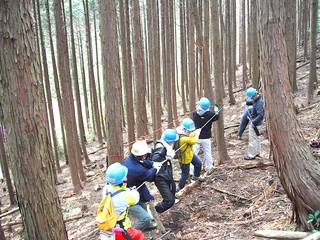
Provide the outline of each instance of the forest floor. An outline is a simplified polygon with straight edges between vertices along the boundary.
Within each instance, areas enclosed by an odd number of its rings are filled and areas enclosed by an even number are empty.
[[[246,154],[248,142],[248,129],[244,132],[242,140],[238,140],[236,135],[241,117],[244,110],[240,106],[245,98],[245,91],[239,88],[235,90],[236,105],[230,105],[226,97],[224,104],[224,116],[225,138],[229,159],[225,159],[221,166],[216,166],[214,172],[206,177],[206,181],[191,188],[180,198],[180,202],[164,213],[159,215],[161,221],[165,229],[165,233],[161,233],[159,229],[144,233],[148,239],[235,239],[264,239],[253,235],[256,230],[274,230],[295,231],[296,225],[290,222],[291,216],[291,203],[284,192],[277,176],[276,170],[269,158],[269,143],[265,129],[261,138],[262,146],[261,157],[251,161],[246,161],[242,158]],[[62,166],[62,173],[58,175],[61,183],[57,186],[65,219],[69,240],[92,239],[99,239],[99,232],[95,224],[95,213],[102,196],[101,190],[105,183],[105,172],[106,168],[105,157],[105,148],[100,148],[97,142],[89,142],[87,151],[92,164],[84,168],[88,178],[83,184],[84,188],[81,195],[74,195],[68,166]],[[320,97],[315,93],[314,102],[309,105],[307,103],[307,84],[309,77],[309,64],[302,65],[306,62],[298,61],[297,75],[298,83],[298,91],[295,95],[295,104],[304,109],[297,116],[307,144],[314,138],[319,128],[320,116],[319,105]],[[6,239],[26,239],[21,224],[5,225],[11,222],[21,221],[21,217],[18,211],[0,218],[5,230]],[[2,214],[18,207],[9,205],[9,200],[4,181],[0,182],[1,190]],[[148,183],[149,188],[157,201],[161,200],[161,196],[153,183]],[[174,161],[174,178],[178,181],[180,173],[178,162]],[[217,151],[213,142],[212,153],[215,159]],[[199,157],[204,160],[201,152]]]

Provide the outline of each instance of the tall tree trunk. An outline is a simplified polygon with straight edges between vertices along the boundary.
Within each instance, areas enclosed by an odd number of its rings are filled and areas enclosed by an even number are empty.
[[[242,88],[245,89],[246,89],[246,85],[248,81],[248,77],[247,72],[248,72],[247,65],[247,56],[246,51],[247,53],[247,48],[246,39],[247,41],[246,34],[246,0],[242,0],[242,45],[242,67],[243,65],[242,72]]]
[[[117,27],[117,20],[116,5],[114,1],[108,1],[100,4],[100,27],[101,37],[102,53],[103,73],[106,110],[107,128],[107,137],[108,160],[108,165],[109,165],[115,162],[123,162],[124,157],[123,154],[123,145],[118,143],[123,143],[122,124],[123,116],[119,113],[118,109],[121,109],[122,101],[121,76],[120,71],[120,66],[118,42]]]
[[[54,153],[54,157],[58,173],[61,173],[61,169],[59,160],[58,151],[58,145],[57,136],[55,128],[55,122],[53,110],[52,98],[50,84],[49,73],[47,61],[46,49],[45,47],[46,45],[44,41],[44,37],[42,25],[42,21],[40,11],[40,7],[39,0],[37,0],[37,13],[39,25],[39,31],[41,48],[41,52],[43,68],[45,84],[46,96],[46,101],[48,105],[49,118],[50,122],[50,127],[52,135],[53,149]]]
[[[48,27],[48,31],[50,42],[50,48],[52,64],[54,82],[56,95],[57,95],[59,114],[60,126],[62,135],[63,147],[66,162],[68,163],[68,151],[65,149],[67,148],[66,141],[66,137],[64,123],[63,105],[62,102],[61,90],[59,81],[58,72],[56,61],[55,52],[52,33],[51,21],[49,5],[49,1],[47,0],[46,1],[45,3],[46,7],[46,11]]]
[[[138,137],[145,136],[148,134],[147,124],[148,122],[146,110],[146,79],[144,63],[144,55],[142,43],[141,28],[140,14],[140,10],[139,1],[129,1],[132,6],[132,16],[133,30],[132,35],[133,33],[134,63],[134,69],[136,88],[136,121],[137,135]]]
[[[81,187],[80,177],[83,181],[85,177],[80,157],[80,147],[77,134],[75,111],[73,103],[74,102],[73,97],[72,91],[70,70],[67,39],[67,35],[65,26],[65,22],[63,18],[63,14],[61,6],[61,2],[59,0],[55,0],[54,3],[56,28],[57,40],[58,60],[60,80],[62,88],[63,104],[64,108],[63,111],[66,133],[66,140],[67,148],[70,164],[71,176],[74,188],[74,192],[77,194],[81,192],[82,186]],[[65,115],[68,113],[68,116]]]
[[[307,60],[308,58],[308,37],[309,15],[309,6],[308,2],[311,0],[304,0],[303,5],[303,13],[304,11],[303,18],[303,22],[304,40],[304,59]]]
[[[122,0],[122,4],[119,4],[120,20],[121,45],[123,73],[123,77],[125,92],[126,113],[127,125],[128,139],[128,143],[131,143],[135,141],[135,133],[134,128],[135,118],[134,114],[132,86],[133,86],[132,81],[132,70],[131,72],[132,66],[131,52],[130,41],[130,32],[129,9],[129,4],[127,0]]]
[[[83,0],[85,15],[86,31],[87,49],[88,65],[89,78],[92,101],[92,107],[94,119],[94,124],[99,144],[102,146],[103,145],[102,134],[101,124],[100,117],[100,108],[98,100],[98,95],[95,81],[94,72],[93,56],[92,49],[91,29],[90,25],[89,16],[89,9],[88,0]]]
[[[213,48],[214,56],[213,54],[214,60],[213,62],[214,66],[214,78],[216,93],[215,91],[216,95],[215,102],[220,106],[218,107],[223,108],[223,87],[224,89],[223,78],[222,76],[223,72],[222,61],[219,60],[222,59],[222,48],[221,44],[220,37],[219,21],[215,19],[212,19],[212,29],[215,33],[213,36]],[[224,134],[224,122],[223,109],[219,113],[220,115],[219,120],[214,124],[215,128],[214,132],[217,146],[218,156],[215,161],[215,165],[220,165],[224,160],[229,159],[227,152],[226,144],[223,139],[225,139]],[[211,12],[212,16],[219,16],[219,7],[218,0],[212,0]]]
[[[69,0],[70,25],[71,41],[72,69],[74,85],[76,105],[77,109],[77,120],[79,131],[80,140],[83,157],[85,160],[86,164],[92,163],[91,162],[88,156],[85,143],[85,133],[83,119],[81,103],[80,91],[79,86],[78,70],[77,63],[77,59],[75,45],[74,33],[73,29],[72,2],[73,1]]]
[[[85,72],[84,59],[83,47],[81,32],[78,32],[79,45],[80,51],[80,60],[82,84],[83,93],[84,101],[85,114],[86,118],[87,128],[89,130],[91,129],[90,118],[89,103],[88,96],[86,76]],[[90,93],[89,94],[90,96]]]
[[[286,29],[285,33],[286,37],[287,46],[289,61],[289,75],[290,81],[292,88],[292,90],[293,94],[296,90],[297,92],[296,71],[296,51],[297,46],[296,33],[296,1],[289,0],[285,0],[286,9],[286,16],[285,20],[286,26],[285,24]]]
[[[168,119],[169,125],[169,126],[173,127],[173,123],[174,119],[178,119],[177,110],[176,105],[177,107],[176,90],[176,70],[175,51],[176,47],[175,38],[175,20],[174,12],[175,6],[173,5],[173,1],[168,0],[168,4],[169,24],[168,35],[167,35],[169,43],[168,46],[170,46],[169,59],[171,60],[169,61],[171,80],[171,105],[167,107],[172,109],[172,119]]]
[[[188,83],[188,76],[187,69],[188,71],[187,54],[188,54],[187,49],[187,37],[186,39],[187,33],[187,28],[188,26],[185,11],[186,13],[186,4],[184,0],[180,0],[179,2],[180,18],[180,41],[181,49],[180,53],[181,65],[181,69],[180,67],[181,73],[180,84],[177,85],[181,86],[180,92],[181,94],[182,106],[183,112],[187,112],[186,101],[186,92],[185,85],[187,81]]]
[[[260,2],[260,27],[261,65],[262,88],[265,102],[265,115],[270,143],[270,147],[278,176],[285,191],[292,204],[293,213],[292,218],[298,225],[302,224],[302,227],[307,228],[308,214],[312,213],[320,207],[320,192],[318,191],[320,183],[319,175],[320,171],[319,165],[315,160],[309,148],[306,144],[294,110],[294,104],[289,75],[289,65],[285,35],[285,17],[286,7],[283,0],[265,0]],[[276,101],[278,107],[273,107]]]
[[[10,133],[6,137],[11,163],[11,168],[16,188],[17,197],[24,228],[28,239],[68,239],[63,219],[58,193],[55,187],[52,161],[52,156],[48,134],[48,121],[45,106],[43,102],[44,97],[41,83],[39,62],[35,45],[33,17],[31,12],[32,6],[29,0],[21,2],[0,0],[0,7],[1,16],[0,25],[0,46],[7,51],[0,51],[0,68],[2,69],[0,85],[0,107],[3,111],[5,129]]]
[[[259,88],[260,81],[259,80],[259,52],[258,39],[258,35],[257,20],[258,22],[257,15],[257,1],[259,0],[251,0],[251,62],[252,80],[252,86],[257,89]]]
[[[317,76],[316,61],[317,47],[316,43],[317,37],[317,33],[318,13],[318,0],[312,0],[311,3],[311,21],[310,42],[310,71],[308,89],[308,104],[309,102],[310,104],[313,99],[313,93],[315,88],[317,88],[317,82],[318,84]]]
[[[195,29],[194,18],[191,14],[187,14],[187,21],[188,35],[187,33],[188,39],[187,37],[188,48],[187,53],[188,51],[188,82],[186,82],[186,101],[190,100],[189,101],[189,110],[191,114],[194,109],[196,109],[196,103],[195,94],[196,86],[195,84],[196,80],[195,73],[196,75],[195,62]],[[191,1],[187,1],[186,3],[187,9],[186,7],[186,12],[189,13],[192,7],[191,5],[192,3]]]
[[[233,92],[233,86],[232,88],[233,81],[232,76],[233,78],[232,70],[233,72],[232,65],[232,58],[231,39],[231,26],[230,7],[230,0],[226,0],[226,40],[227,44],[226,55],[226,59],[228,78],[227,83],[228,81],[228,87],[229,101],[231,105],[235,104],[236,103],[235,98]]]

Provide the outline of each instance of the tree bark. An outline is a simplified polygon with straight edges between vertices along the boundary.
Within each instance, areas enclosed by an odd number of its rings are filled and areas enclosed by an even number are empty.
[[[44,103],[43,86],[41,85],[40,70],[37,53],[35,45],[33,20],[31,11],[32,7],[30,0],[21,2],[0,0],[0,9],[1,14],[0,27],[0,45],[6,50],[0,52],[0,67],[2,71],[0,102],[3,111],[6,130],[11,133],[6,136],[11,163],[11,168],[16,188],[17,197],[25,231],[28,239],[69,239],[63,222],[63,217],[54,178],[52,161],[52,154],[49,150],[50,146],[48,135],[48,121]]]
[[[267,125],[267,130],[269,134],[270,147],[277,172],[282,185],[292,203],[293,214],[292,218],[296,223],[304,228],[308,228],[308,214],[320,208],[320,193],[317,188],[320,184],[320,172],[319,165],[315,160],[309,148],[306,144],[294,110],[294,104],[289,77],[289,63],[287,53],[287,49],[284,32],[285,32],[285,16],[286,8],[283,1],[277,0],[260,1],[260,36],[259,41],[261,48],[261,74],[263,81],[262,90],[264,96],[265,106],[265,117]],[[273,107],[276,101],[278,107]]]
[[[117,28],[117,22],[116,6],[114,1],[109,1],[100,4],[100,29],[101,35],[102,55],[104,87],[105,96],[107,127],[107,137],[107,145],[108,165],[109,165],[115,162],[123,162],[124,157],[123,154],[123,144],[122,146],[123,139],[122,116],[118,109],[121,109],[122,101],[122,94],[121,83],[120,66]]]

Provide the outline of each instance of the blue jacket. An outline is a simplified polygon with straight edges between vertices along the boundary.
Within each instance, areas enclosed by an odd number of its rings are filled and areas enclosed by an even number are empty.
[[[139,187],[142,183],[146,181],[150,182],[154,181],[156,170],[156,169],[152,167],[153,164],[151,160],[145,160],[141,161],[137,160],[131,153],[124,161],[124,164],[122,164],[128,168],[127,183],[127,187],[132,187],[134,186]],[[138,190],[138,191],[140,195],[140,201],[143,202],[149,202],[150,200],[154,200],[154,198],[150,193],[145,183]]]
[[[252,120],[252,124],[255,126],[258,126],[263,124],[264,111],[262,97],[260,94],[255,100],[253,103],[251,111],[249,112],[249,116]]]

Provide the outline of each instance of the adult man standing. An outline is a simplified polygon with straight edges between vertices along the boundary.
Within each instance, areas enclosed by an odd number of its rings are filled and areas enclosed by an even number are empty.
[[[260,156],[261,145],[260,138],[259,128],[263,123],[264,111],[262,97],[255,88],[251,87],[247,89],[246,94],[249,98],[253,100],[253,104],[251,110],[248,114],[248,118],[250,122],[249,127],[249,143],[248,147],[247,156],[244,156],[244,160],[253,160]]]
[[[147,154],[151,152],[151,147],[150,149],[145,140],[138,140],[132,145],[131,154],[126,158],[124,162],[124,166],[128,168],[127,183],[127,187],[137,187],[140,195],[140,201],[135,205],[130,207],[129,214],[132,214],[137,220],[133,227],[142,231],[155,229],[157,227],[151,223],[152,219],[147,210],[147,203],[152,200],[154,200],[154,198],[150,193],[145,183],[148,182],[153,182],[155,178],[155,175],[158,169],[154,167],[154,163],[150,159],[146,159]]]

